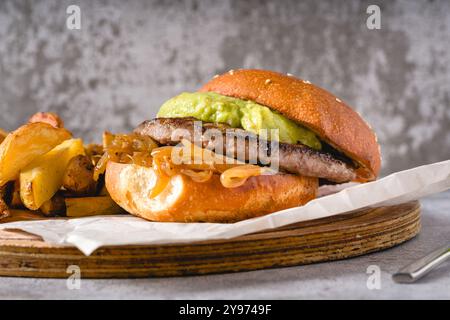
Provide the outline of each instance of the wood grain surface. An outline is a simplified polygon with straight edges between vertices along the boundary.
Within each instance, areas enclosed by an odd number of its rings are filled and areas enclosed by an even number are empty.
[[[75,265],[80,266],[82,278],[121,278],[195,275],[243,271],[306,264],[352,257],[392,247],[410,239],[419,233],[420,227],[420,204],[416,201],[394,206],[368,209],[348,214],[300,223],[274,230],[243,236],[230,240],[220,240],[199,242],[190,244],[160,245],[119,246],[100,248],[90,256],[84,256],[77,248],[51,245],[42,241],[39,237],[15,230],[0,231],[0,275],[7,276],[67,278],[70,274],[66,271],[68,266]]]

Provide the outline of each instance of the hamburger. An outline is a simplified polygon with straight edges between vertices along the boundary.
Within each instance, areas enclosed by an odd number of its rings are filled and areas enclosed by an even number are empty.
[[[375,133],[360,115],[337,97],[305,80],[271,71],[242,69],[216,76],[196,92],[180,94],[164,103],[157,114],[157,118],[145,121],[129,135],[105,135],[104,144],[106,152],[97,165],[98,174],[105,173],[106,188],[114,201],[130,213],[148,220],[167,222],[234,222],[305,204],[316,197],[319,185],[342,183],[353,181],[366,182],[376,179],[381,165],[380,149]],[[277,133],[273,136],[268,134],[268,130]]]

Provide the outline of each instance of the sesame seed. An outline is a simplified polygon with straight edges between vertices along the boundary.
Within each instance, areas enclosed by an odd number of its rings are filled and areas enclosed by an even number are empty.
[[[229,69],[229,74],[232,75],[234,74],[234,70],[232,68],[230,71]]]
[[[272,81],[271,79],[266,79],[265,82],[266,85],[270,84]]]
[[[286,76],[293,77],[293,74],[289,73],[286,74],[288,75]]]
[[[214,79],[218,77],[220,76],[217,74],[213,76],[213,80]]]
[[[303,83],[307,84],[311,84],[311,82],[307,80],[303,80]]]
[[[336,98],[336,101],[340,103],[343,102],[338,98]]]

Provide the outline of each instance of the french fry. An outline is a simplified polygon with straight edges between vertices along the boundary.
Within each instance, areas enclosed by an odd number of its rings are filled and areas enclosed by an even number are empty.
[[[36,210],[40,208],[42,204],[52,198],[55,193],[61,188],[63,179],[67,165],[72,158],[80,154],[84,154],[83,144],[81,139],[71,139],[65,141],[47,153],[39,157],[22,170],[20,174],[20,193],[23,204],[30,210]]]
[[[48,152],[56,146],[66,140],[71,138],[71,133],[65,129],[59,128],[55,128],[46,123],[33,123],[22,126],[8,135],[0,145],[0,186],[4,185],[9,181],[15,180],[19,176],[19,172],[37,158],[42,155]]]
[[[108,196],[102,196],[100,197],[94,197],[72,198],[65,198],[66,210],[66,217],[82,217],[98,215],[108,215],[121,214],[126,212],[119,206]]]

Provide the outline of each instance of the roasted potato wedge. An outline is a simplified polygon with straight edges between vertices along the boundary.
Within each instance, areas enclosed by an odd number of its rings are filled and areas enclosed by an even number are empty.
[[[56,128],[46,123],[31,123],[20,127],[16,130],[8,135],[0,145],[0,186],[4,185],[9,181],[14,180],[19,176],[19,172],[37,158],[53,149],[56,146],[66,140],[71,138],[71,132],[61,128]]]
[[[62,119],[56,114],[51,112],[38,112],[31,116],[28,122],[29,123],[33,123],[40,122],[47,123],[51,125],[56,128],[62,128],[64,127],[64,123]]]
[[[119,206],[108,196],[102,196],[100,197],[94,197],[72,198],[65,198],[66,210],[66,217],[81,217],[99,215],[108,215],[121,214],[126,212]]]
[[[93,196],[96,194],[97,186],[97,182],[93,178],[94,166],[88,156],[80,154],[74,157],[70,160],[65,172],[63,179],[63,187],[71,193],[76,195]]]
[[[71,139],[65,141],[47,153],[41,156],[36,159],[20,172],[20,193],[23,204],[30,210],[38,210],[42,204],[52,198],[55,193],[61,188],[65,171],[70,160],[77,155],[84,154],[84,147],[81,139]]]

